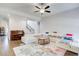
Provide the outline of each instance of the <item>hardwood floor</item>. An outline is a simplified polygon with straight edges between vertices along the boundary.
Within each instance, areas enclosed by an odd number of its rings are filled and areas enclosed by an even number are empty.
[[[15,56],[14,51],[13,53],[13,48],[19,46],[20,46],[21,42],[21,40],[11,41],[10,42],[6,36],[0,36],[0,56]]]
[[[22,44],[21,40],[17,40],[13,41],[10,41],[9,48],[9,54],[10,56],[14,56],[15,55],[13,51],[13,48],[19,46],[20,46],[21,42]]]

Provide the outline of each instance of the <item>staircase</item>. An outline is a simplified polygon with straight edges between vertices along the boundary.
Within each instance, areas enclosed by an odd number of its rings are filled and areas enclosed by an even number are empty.
[[[34,34],[35,32],[35,31],[30,25],[26,24],[26,28],[29,30],[30,34]]]

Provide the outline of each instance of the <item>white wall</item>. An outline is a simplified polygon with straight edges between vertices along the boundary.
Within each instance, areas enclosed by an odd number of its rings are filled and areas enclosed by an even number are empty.
[[[24,30],[25,34],[26,33],[28,32],[26,28],[26,19],[23,17],[16,15],[10,15],[9,18],[9,27],[10,31],[13,30]]]
[[[79,8],[73,10],[69,11],[68,11],[54,15],[50,16],[52,17],[47,17],[42,20],[41,23],[41,28],[40,26],[41,30],[40,28],[41,32],[47,32],[45,31],[51,32],[56,31],[62,33],[78,33],[79,35]]]

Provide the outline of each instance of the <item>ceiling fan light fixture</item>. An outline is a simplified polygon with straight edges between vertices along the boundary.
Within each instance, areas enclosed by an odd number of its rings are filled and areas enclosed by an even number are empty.
[[[44,9],[40,9],[40,13],[44,13],[46,11]]]

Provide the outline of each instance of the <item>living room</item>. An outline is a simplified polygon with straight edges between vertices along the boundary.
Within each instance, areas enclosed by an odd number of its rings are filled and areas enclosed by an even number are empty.
[[[79,46],[78,48],[79,44],[78,45],[79,40],[77,39],[79,39],[78,35],[79,35],[78,29],[79,23],[78,25],[79,17],[76,15],[79,15],[79,4],[77,3],[51,3],[53,4],[47,3],[48,4],[44,3],[37,3],[39,4],[31,3],[13,3],[15,4],[9,3],[10,4],[2,3],[4,4],[0,4],[0,27],[2,27],[2,31],[3,33],[0,37],[5,37],[8,39],[6,40],[3,38],[0,41],[1,42],[0,45],[1,45],[0,47],[3,47],[0,51],[1,52],[0,55],[5,56],[29,56],[27,55],[34,56],[52,56],[50,55],[55,56],[78,56]],[[59,43],[59,42],[63,42],[63,45]],[[5,52],[6,50],[6,54]],[[7,34],[4,34],[5,33]],[[3,42],[5,43],[2,43]],[[63,47],[64,46],[66,47]],[[28,48],[25,48],[26,47]]]

